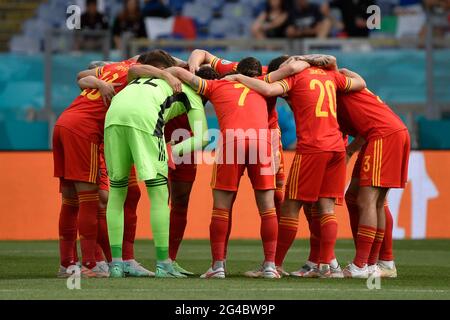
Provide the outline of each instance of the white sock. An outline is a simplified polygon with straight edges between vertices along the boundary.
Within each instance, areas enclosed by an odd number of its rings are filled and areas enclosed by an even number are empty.
[[[264,262],[263,265],[264,268],[270,268],[275,269],[276,267],[275,268],[275,263],[273,262]]]
[[[122,258],[112,258],[112,262],[123,262]]]
[[[383,265],[384,266],[389,267],[387,268],[393,269],[395,265],[394,266],[394,261],[387,261],[379,260],[379,263]]]

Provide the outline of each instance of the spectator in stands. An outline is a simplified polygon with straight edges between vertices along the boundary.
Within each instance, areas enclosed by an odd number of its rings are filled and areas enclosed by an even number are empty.
[[[373,5],[375,1],[371,0],[331,0],[329,6],[339,8],[342,14],[342,18],[344,25],[344,29],[348,37],[367,37],[369,34],[369,30],[367,27],[367,19],[369,15],[367,11],[368,6]]]
[[[142,12],[144,17],[157,17],[166,18],[171,16],[172,14],[171,9],[164,4],[162,0],[146,0],[143,7]]]
[[[253,36],[257,39],[272,38],[281,38],[285,37],[285,32],[287,25],[288,17],[288,13],[286,5],[286,1],[282,0],[267,0],[265,10],[261,12],[255,21],[252,26],[252,32]]]
[[[292,38],[300,38],[309,37],[326,38],[330,32],[331,22],[323,15],[321,6],[315,3],[311,3],[307,0],[294,0],[293,6],[291,12],[286,33],[287,37]]]
[[[86,0],[86,10],[81,16],[81,30],[85,31],[88,30],[108,30],[108,22],[106,17],[98,11],[97,0]],[[76,49],[97,50],[101,49],[102,44],[99,40],[102,35],[88,35],[84,34],[81,36],[77,36],[75,43]]]
[[[81,16],[81,28],[83,29],[100,30],[104,30],[108,28],[108,22],[105,16],[98,11],[97,4],[97,0],[86,0],[86,10]]]
[[[139,0],[124,0],[124,7],[123,9],[116,18],[113,25],[113,32],[114,42],[117,49],[122,49],[121,36],[125,33],[131,33],[135,37],[145,37],[147,36],[144,23],[143,18],[141,14],[139,4]]]

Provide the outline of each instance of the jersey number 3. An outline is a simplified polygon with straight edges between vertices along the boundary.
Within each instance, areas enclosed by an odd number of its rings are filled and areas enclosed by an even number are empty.
[[[328,101],[329,109],[333,117],[336,118],[336,89],[334,83],[330,80],[325,80],[325,84],[320,81],[316,79],[310,80],[310,90],[316,90],[317,86],[319,89],[319,95],[316,106],[315,111],[316,117],[328,117],[329,115],[328,111],[325,111],[322,109],[323,107],[325,96],[325,92],[326,90]]]

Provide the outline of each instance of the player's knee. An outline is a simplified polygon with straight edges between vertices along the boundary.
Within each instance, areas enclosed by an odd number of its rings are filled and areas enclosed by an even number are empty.
[[[103,209],[107,207],[108,198],[109,194],[109,192],[105,190],[99,190],[99,207]]]
[[[294,218],[298,218],[300,207],[301,209],[301,205],[296,203],[298,202],[288,199],[284,201],[281,208],[281,216],[286,217]]]
[[[189,203],[189,200],[190,192],[185,192],[181,193],[172,193],[171,196],[171,203],[173,206],[182,207],[187,207]]]
[[[366,212],[376,210],[377,204],[372,201],[366,197],[360,194],[357,198],[356,201],[357,206],[359,211],[361,214],[362,215],[364,215]]]

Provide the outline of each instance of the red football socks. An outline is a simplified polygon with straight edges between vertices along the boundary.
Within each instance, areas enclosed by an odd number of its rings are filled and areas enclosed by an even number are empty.
[[[336,217],[334,213],[327,213],[323,214],[320,214],[320,255],[319,262],[323,264],[329,264],[334,257],[334,249],[336,241],[337,235],[337,230],[338,226]]]
[[[82,258],[82,264],[86,267],[91,269],[96,266],[96,256],[97,234],[97,215],[99,199],[97,190],[92,190],[90,191],[84,191],[78,192],[79,208],[79,229]]]
[[[279,221],[278,228],[278,236],[275,263],[278,266],[282,266],[283,262],[288,251],[294,241],[296,237],[298,225],[298,218],[289,217],[281,216]]]
[[[60,212],[59,223],[59,238],[60,258],[60,262],[61,266],[66,267],[76,263],[76,259],[75,255],[77,234],[78,204],[78,198],[68,198],[62,197],[62,203]]]
[[[108,230],[106,216],[106,208],[99,208],[97,214],[97,243],[100,247],[103,252],[104,256],[108,262],[112,262],[110,243],[109,244]],[[99,260],[99,255],[97,252],[97,261],[102,261],[103,259]]]
[[[356,254],[353,263],[357,266],[361,268],[367,264],[368,260],[377,230],[375,227],[360,225],[358,228],[357,239],[356,250]]]
[[[377,263],[378,261],[380,251],[381,247],[384,237],[384,229],[377,229],[370,253],[368,260],[368,265],[373,265]]]
[[[218,261],[223,261],[225,252],[225,244],[228,230],[229,220],[229,212],[227,209],[213,208],[211,221],[210,226],[210,232],[211,250],[212,254],[213,262]]]
[[[260,234],[262,239],[265,259],[265,262],[275,262],[275,255],[277,246],[278,226],[277,216],[275,208],[262,212],[260,212],[261,220]]]
[[[309,227],[310,231],[310,252],[308,260],[317,264],[319,263],[320,257],[320,242],[321,232],[320,215],[316,207],[314,205],[311,209],[311,222]]]
[[[188,208],[175,205],[171,207],[170,216],[170,220],[169,243],[169,255],[171,260],[175,261],[178,253],[179,247],[183,238],[187,222],[187,214]]]
[[[379,260],[388,261],[392,261],[394,260],[393,249],[393,242],[392,238],[393,226],[393,218],[387,203],[385,203],[384,207],[386,220],[384,238],[381,247],[379,256]]]
[[[132,180],[133,176],[131,176],[129,182],[128,190],[127,195],[124,206],[124,231],[122,251],[122,260],[130,260],[134,259],[134,245],[136,230],[137,220],[137,216],[136,212],[141,193],[136,181],[134,184]]]

